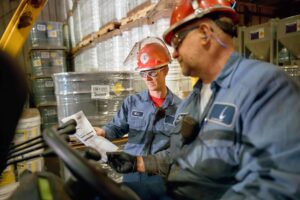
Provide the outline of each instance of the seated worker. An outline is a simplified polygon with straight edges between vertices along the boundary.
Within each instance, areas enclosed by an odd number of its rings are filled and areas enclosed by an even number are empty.
[[[124,151],[133,155],[144,155],[153,154],[162,150],[168,148],[171,130],[173,127],[174,117],[177,107],[181,100],[167,88],[165,79],[168,73],[168,65],[171,61],[171,58],[167,48],[161,39],[153,37],[147,37],[136,44],[127,58],[126,57],[125,63],[137,63],[137,69],[144,81],[148,89],[147,90],[134,95],[130,96],[125,99],[121,108],[110,123],[101,128],[95,127],[97,135],[105,137],[110,140],[121,137],[128,133],[128,141],[124,147]],[[142,181],[146,179],[149,181],[158,178],[155,176],[149,176],[146,174],[137,174],[133,174],[124,176],[124,182],[131,182]]]
[[[299,199],[300,193],[300,86],[278,67],[266,62],[244,58],[234,50],[233,37],[236,33],[237,15],[233,8],[235,4],[235,0],[180,0],[172,14],[170,26],[164,35],[165,42],[174,47],[173,58],[177,59],[181,66],[182,73],[186,76],[198,77],[199,79],[190,95],[181,103],[177,110],[175,125],[179,127],[178,132],[171,135],[170,148],[152,155],[136,157],[122,152],[108,152],[108,163],[118,171],[124,173],[136,171],[164,175],[167,179],[167,195],[174,199],[196,199],[207,200],[220,199],[224,200],[251,199]],[[153,186],[146,183],[132,187],[144,200],[151,194]]]

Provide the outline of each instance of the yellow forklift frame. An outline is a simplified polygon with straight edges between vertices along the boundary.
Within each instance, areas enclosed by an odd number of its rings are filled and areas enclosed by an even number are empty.
[[[24,44],[37,18],[42,10],[44,6],[47,2],[47,0],[21,0],[21,1],[13,16],[8,25],[0,40],[0,49],[5,51],[11,55],[12,57],[16,57],[20,51]]]

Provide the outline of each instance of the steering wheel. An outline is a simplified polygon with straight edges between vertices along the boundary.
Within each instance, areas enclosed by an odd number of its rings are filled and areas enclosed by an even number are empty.
[[[133,200],[140,199],[131,189],[124,185],[117,183],[113,181],[108,177],[107,177],[105,173],[100,171],[93,166],[82,157],[75,151],[69,147],[67,143],[64,140],[60,138],[58,133],[54,128],[44,130],[43,137],[46,142],[57,155],[57,156],[61,158],[64,163],[67,167],[77,179],[85,184],[89,187],[101,197],[105,199]]]

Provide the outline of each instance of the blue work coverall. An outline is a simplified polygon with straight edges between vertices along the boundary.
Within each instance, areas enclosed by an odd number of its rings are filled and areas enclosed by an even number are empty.
[[[193,141],[184,145],[180,131],[172,135],[169,149],[143,158],[147,172],[158,173],[168,178],[167,185],[168,195],[176,199],[226,199],[230,200],[243,199],[300,199],[300,87],[276,66],[255,60],[245,59],[237,54],[233,53],[222,71],[211,85],[213,93],[204,112],[200,114],[200,102],[201,80],[196,84],[191,94],[180,104],[176,116],[176,129],[181,131],[182,117],[186,115],[197,121],[196,129],[198,133]],[[141,185],[142,190],[146,188]]]
[[[124,101],[121,108],[111,122],[103,127],[106,133],[106,137],[110,140],[117,138],[119,138],[128,133],[128,142],[125,144],[124,151],[133,155],[147,155],[156,153],[169,147],[170,136],[174,127],[175,114],[178,106],[182,99],[179,98],[168,89],[166,98],[161,108],[156,108],[151,99],[148,90],[142,92],[128,97]],[[156,177],[143,174],[144,175],[137,173],[124,176],[124,182],[130,182],[143,181],[145,180],[150,181],[149,177],[154,180]]]

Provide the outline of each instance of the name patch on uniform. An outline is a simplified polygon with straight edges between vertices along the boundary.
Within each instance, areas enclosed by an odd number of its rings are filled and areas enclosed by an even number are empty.
[[[165,123],[172,124],[173,125],[175,118],[175,117],[170,115],[166,115],[165,119]]]
[[[208,116],[208,121],[215,123],[216,123],[227,126],[232,126],[233,123],[235,118],[236,111],[237,109],[235,105],[231,104],[219,103],[215,103],[212,107],[212,108]]]
[[[134,116],[138,117],[142,117],[143,116],[143,112],[139,111],[132,111],[131,115]]]

